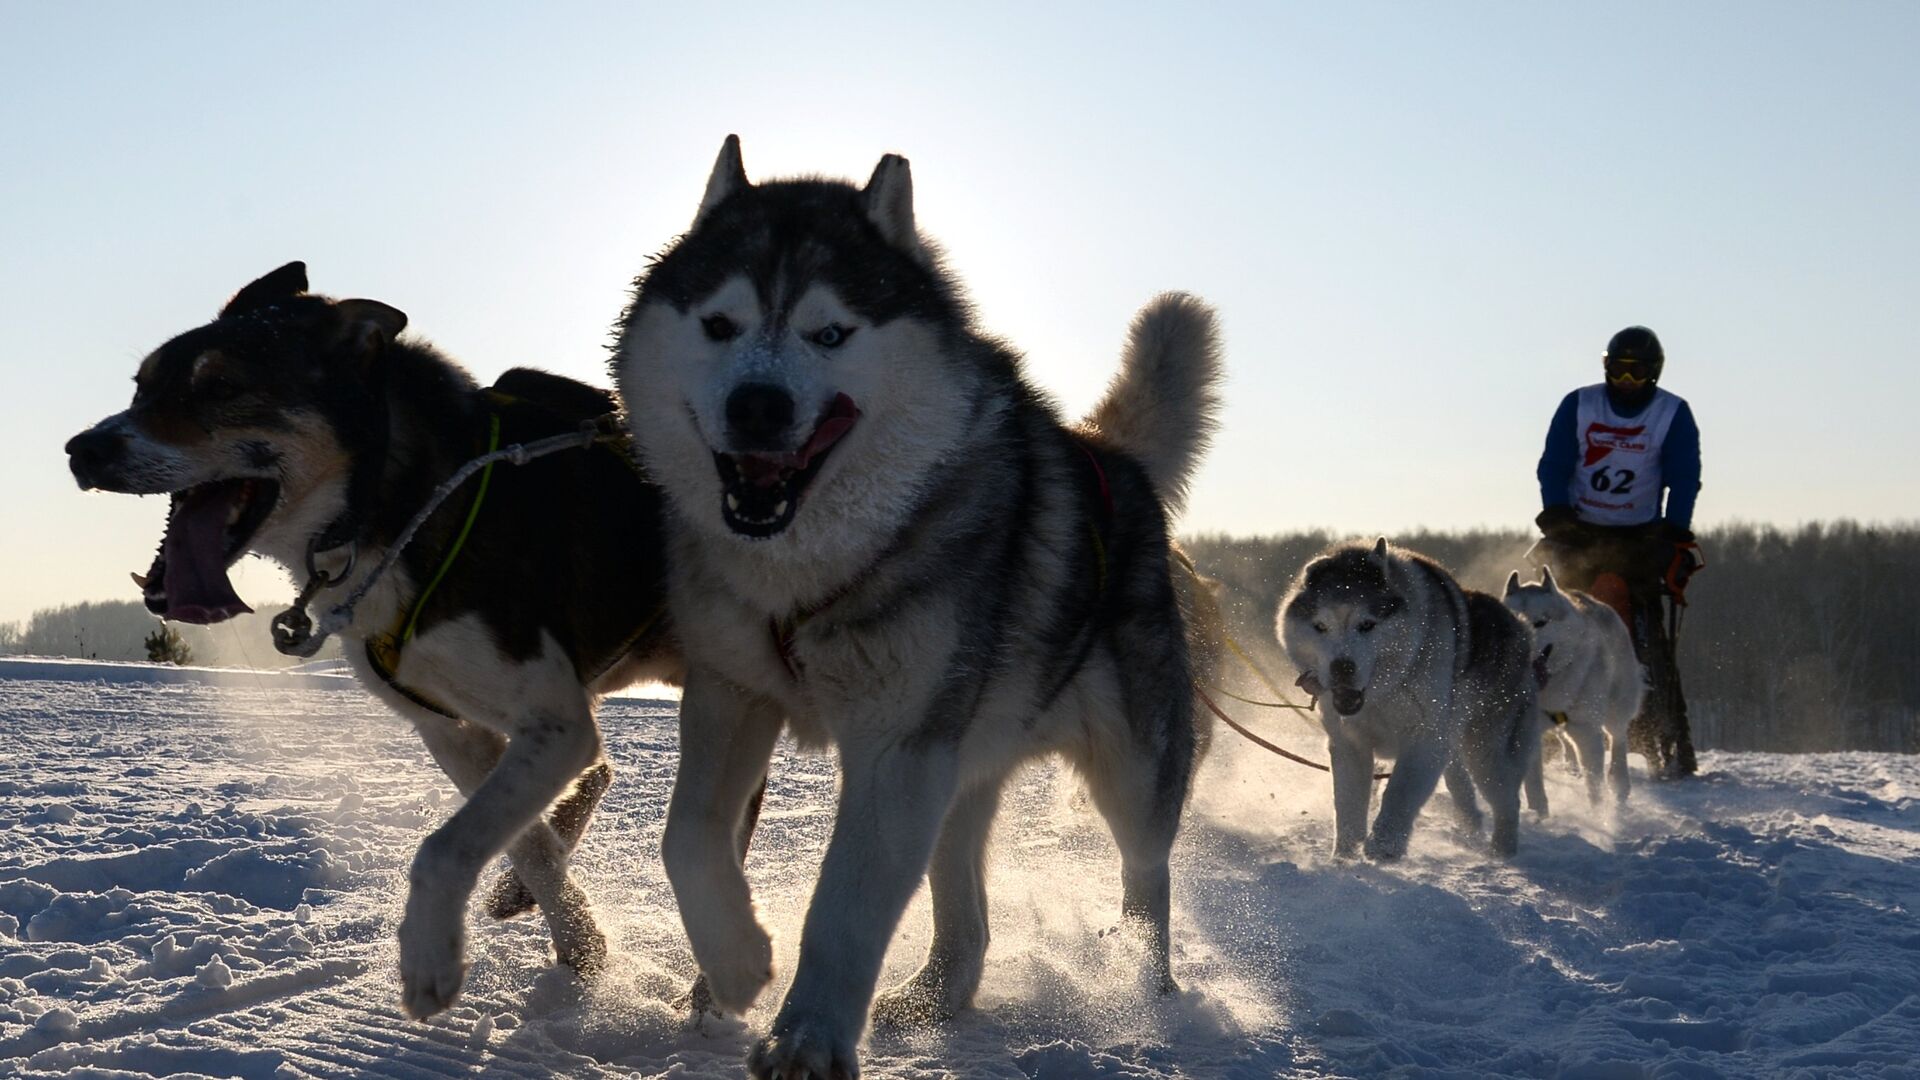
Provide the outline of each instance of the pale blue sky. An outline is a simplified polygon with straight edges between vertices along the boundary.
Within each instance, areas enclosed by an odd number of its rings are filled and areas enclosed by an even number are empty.
[[[1916,297],[1920,297],[1920,4],[966,5],[928,14],[897,5],[177,5],[0,3],[0,454],[0,620],[65,600],[135,597],[125,572],[146,567],[165,515],[161,500],[78,493],[60,451],[68,435],[125,405],[137,360],[166,337],[205,320],[244,281],[289,259],[306,259],[318,291],[386,300],[483,378],[528,363],[603,382],[604,343],[633,273],[689,220],[722,136],[740,133],[750,174],[865,174],[886,150],[912,158],[920,219],[970,284],[986,325],[1028,351],[1031,375],[1078,412],[1108,380],[1127,317],[1155,290],[1187,288],[1218,304],[1228,330],[1231,404],[1184,526],[1248,534],[1322,525],[1351,532],[1526,523],[1538,507],[1532,472],[1549,415],[1566,389],[1596,379],[1605,338],[1629,322],[1653,325],[1669,348],[1668,387],[1692,399],[1704,434],[1702,520],[1920,519]],[[286,596],[284,580],[251,568],[239,584],[258,603]]]

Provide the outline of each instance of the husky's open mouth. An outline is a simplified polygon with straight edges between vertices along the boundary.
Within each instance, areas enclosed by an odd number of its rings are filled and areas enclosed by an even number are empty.
[[[833,447],[850,431],[861,414],[850,396],[838,393],[825,411],[805,444],[796,452],[776,454],[754,453],[713,453],[722,486],[722,516],[728,527],[738,534],[755,539],[773,537],[789,526],[796,516],[801,496],[819,472]]]
[[[172,494],[166,530],[152,565],[146,575],[132,574],[150,611],[168,620],[209,625],[252,610],[236,595],[226,574],[279,501],[279,484],[263,478],[235,478],[200,485]]]
[[[1363,709],[1365,702],[1365,689],[1336,686],[1331,692],[1335,710],[1342,716],[1351,716]]]

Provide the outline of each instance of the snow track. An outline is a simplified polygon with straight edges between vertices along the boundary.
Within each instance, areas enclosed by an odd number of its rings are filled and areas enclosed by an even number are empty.
[[[994,940],[978,1008],[936,1031],[870,1036],[863,1074],[876,1077],[1507,1076],[1683,1080],[1723,1076],[1920,1076],[1920,762],[1886,755],[1706,755],[1707,777],[1685,785],[1637,784],[1633,804],[1617,815],[1591,813],[1573,780],[1552,780],[1556,817],[1527,824],[1516,861],[1491,863],[1430,814],[1404,863],[1388,867],[1330,861],[1326,781],[1220,738],[1176,854],[1175,965],[1186,991],[1163,1001],[1138,983],[1138,952],[1119,924],[1116,855],[1070,776],[1033,769],[1007,799],[990,869]],[[183,682],[0,662],[0,1077],[731,1076],[778,1000],[772,993],[746,1018],[688,1031],[671,1005],[692,967],[656,854],[673,762],[672,703],[614,700],[602,712],[618,779],[576,865],[616,950],[611,970],[591,986],[552,964],[539,920],[473,924],[467,991],[445,1016],[416,1024],[398,1013],[393,939],[408,859],[456,799],[409,729],[357,690],[260,675]],[[783,980],[791,970],[809,884],[830,824],[831,762],[781,752],[749,867]],[[889,953],[889,983],[916,967],[931,929],[923,893]],[[1299,728],[1282,729],[1301,750],[1313,744]]]

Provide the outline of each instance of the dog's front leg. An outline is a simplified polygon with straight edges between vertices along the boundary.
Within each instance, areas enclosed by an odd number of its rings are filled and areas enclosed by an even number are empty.
[[[909,745],[875,739],[844,740],[841,745],[842,789],[833,832],[806,919],[795,980],[769,1032],[752,1053],[749,1066],[757,1077],[851,1077],[859,1074],[855,1046],[862,1033],[888,943],[925,870],[957,785],[957,757],[951,745]]]
[[[772,976],[771,939],[757,921],[742,864],[742,834],[748,810],[762,786],[771,754],[782,724],[782,714],[769,703],[750,696],[701,668],[690,671],[680,710],[680,754],[662,842],[662,859],[695,957],[713,1002],[733,1013],[745,1012]]]
[[[1406,851],[1415,819],[1436,788],[1450,755],[1446,745],[1434,739],[1422,739],[1413,742],[1398,755],[1382,796],[1380,808],[1366,842],[1364,852],[1369,859],[1388,861],[1400,858]]]
[[[1544,783],[1544,747],[1538,747],[1528,760],[1524,783],[1524,788],[1528,808],[1544,819],[1550,812],[1548,798]],[[1542,739],[1549,737],[1544,733],[1551,723],[1543,712],[1533,720],[1535,725],[1543,730]]]
[[[585,894],[567,875],[566,858],[584,831],[587,817],[612,778],[612,767],[604,758],[580,777],[565,797],[552,810],[549,821],[534,822],[509,848],[511,867],[504,872],[489,897],[488,914],[495,918],[507,918],[532,908],[544,897],[543,911],[552,929],[558,960],[579,970],[590,971],[605,957],[605,942],[587,913]],[[472,723],[422,711],[412,717],[427,749],[463,796],[470,798],[500,761],[507,740],[496,732]]]
[[[472,793],[464,805],[422,844],[410,871],[410,890],[399,934],[403,1008],[420,1019],[445,1009],[459,992],[464,978],[464,926],[466,905],[482,868],[524,832],[600,752],[598,735],[585,699],[554,694],[514,729],[496,766]],[[559,862],[564,882],[564,851],[544,853]]]
[[[1334,855],[1338,858],[1353,858],[1359,854],[1367,829],[1367,814],[1372,792],[1373,754],[1342,732],[1337,731],[1329,736],[1328,745],[1334,797],[1335,827]]]

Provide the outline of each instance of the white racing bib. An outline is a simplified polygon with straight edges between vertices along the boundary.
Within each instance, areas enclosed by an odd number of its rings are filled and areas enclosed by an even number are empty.
[[[1582,388],[1578,393],[1576,421],[1579,454],[1568,494],[1581,520],[1604,525],[1640,525],[1656,519],[1661,515],[1663,482],[1660,466],[1661,448],[1678,408],[1679,398],[1656,386],[1654,400],[1637,416],[1625,419],[1614,412],[1603,383]]]

